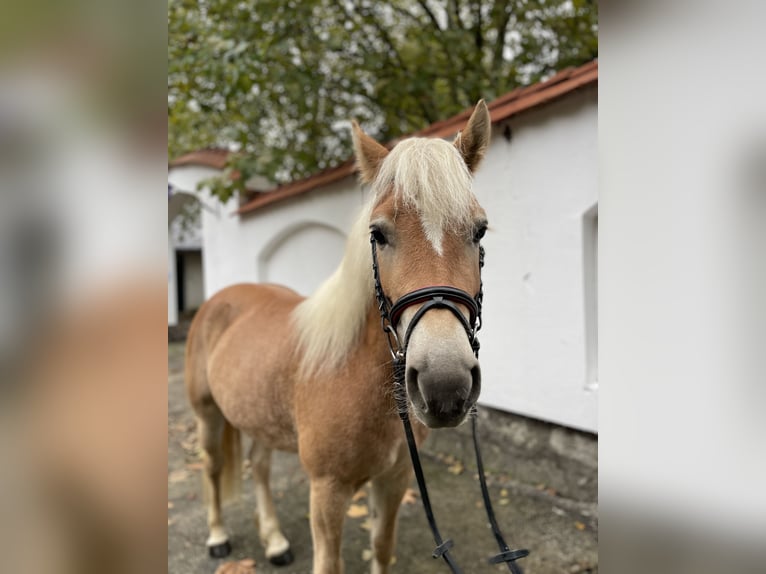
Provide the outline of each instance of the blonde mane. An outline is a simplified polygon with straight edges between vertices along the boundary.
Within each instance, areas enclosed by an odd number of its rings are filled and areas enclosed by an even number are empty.
[[[421,220],[426,237],[438,254],[442,255],[442,240],[445,232],[459,232],[473,224],[472,215],[477,202],[472,190],[472,176],[455,146],[441,139],[410,138],[397,144],[384,161],[372,186],[374,203],[379,202],[392,187],[397,208],[403,207],[417,210]]]
[[[305,376],[340,367],[363,330],[374,298],[371,252],[369,241],[369,221],[372,210],[389,193],[393,193],[396,208],[417,209],[426,237],[438,254],[442,255],[442,240],[445,232],[459,231],[473,224],[472,218],[476,200],[471,189],[472,177],[459,152],[452,144],[440,139],[411,138],[398,143],[386,157],[372,186],[372,196],[349,233],[343,259],[337,269],[317,290],[294,310],[293,317],[298,333],[299,346],[303,352],[300,372]]]

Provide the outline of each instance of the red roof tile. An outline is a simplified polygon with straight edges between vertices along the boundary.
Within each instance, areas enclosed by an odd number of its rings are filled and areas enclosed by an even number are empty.
[[[169,167],[179,167],[189,165],[198,165],[220,169],[224,168],[230,152],[224,149],[209,148],[187,153],[169,162]]]

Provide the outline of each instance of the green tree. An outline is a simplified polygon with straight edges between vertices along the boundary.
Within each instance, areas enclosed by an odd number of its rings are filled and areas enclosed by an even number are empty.
[[[394,0],[387,2],[368,0],[169,0],[168,149],[170,158],[198,148],[216,146],[241,151],[228,162],[244,176],[238,179],[221,178],[215,190],[224,200],[251,175],[260,175],[280,184],[338,164],[350,156],[351,143],[346,121],[354,116],[376,138],[384,141],[415,130],[459,112],[482,98],[492,99],[516,87],[537,81],[564,67],[580,64],[597,57],[597,6],[594,0]]]

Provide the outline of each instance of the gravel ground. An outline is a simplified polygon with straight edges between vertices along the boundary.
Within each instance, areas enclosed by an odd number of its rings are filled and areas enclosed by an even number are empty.
[[[183,343],[170,343],[169,351],[168,432],[168,572],[172,574],[213,574],[220,564],[228,560],[255,559],[257,573],[310,574],[312,551],[308,512],[308,480],[295,454],[275,453],[272,469],[272,485],[283,531],[291,543],[295,559],[291,565],[279,568],[272,566],[265,558],[253,521],[254,497],[249,476],[243,481],[243,498],[224,507],[224,517],[231,536],[232,554],[224,560],[209,559],[204,543],[207,535],[198,450],[193,416],[185,396],[183,385]],[[571,497],[565,497],[566,483],[555,489],[544,484],[514,479],[507,473],[490,472],[490,489],[499,523],[511,544],[528,548],[532,554],[520,562],[527,574],[598,573],[598,525],[594,489],[586,496],[579,495],[583,488],[573,485]],[[462,442],[461,430],[436,430],[425,446],[422,457],[432,503],[442,534],[455,540],[454,557],[466,574],[509,570],[504,566],[489,566],[485,559],[497,550],[481,504],[479,486],[470,464],[456,457],[466,454],[461,450],[445,453],[443,446]],[[421,504],[418,499],[401,507],[395,572],[410,574],[443,574],[448,571],[445,564],[430,557],[433,544]],[[346,519],[343,552],[347,574],[368,573],[369,536],[364,516]],[[563,468],[565,464],[554,456],[545,462],[551,468]],[[589,480],[595,483],[595,477],[578,479],[580,485]],[[512,476],[529,476],[530,472],[514,472]],[[356,500],[358,506],[366,506],[366,498]],[[492,470],[491,456],[486,465]]]

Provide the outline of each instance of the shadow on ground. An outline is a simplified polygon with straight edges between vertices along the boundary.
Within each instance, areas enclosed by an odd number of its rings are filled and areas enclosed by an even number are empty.
[[[499,523],[512,546],[529,548],[531,555],[520,562],[527,574],[598,573],[596,496],[595,440],[549,425],[531,430],[515,420],[518,440],[507,440],[488,434],[485,447],[491,493]],[[168,572],[172,574],[212,574],[223,561],[209,558],[204,545],[207,533],[194,420],[183,389],[183,343],[170,343],[169,356],[168,420],[169,424],[168,483]],[[455,540],[454,557],[466,574],[509,571],[506,566],[489,566],[485,560],[497,550],[482,507],[479,487],[468,456],[466,428],[433,432],[422,454],[429,491],[442,534]],[[257,574],[310,574],[312,553],[308,511],[308,481],[295,454],[275,453],[272,471],[272,485],[284,533],[291,542],[296,562],[283,568],[273,567],[265,558],[254,523],[254,497],[249,476],[243,482],[243,498],[224,507],[224,517],[231,536],[233,552],[226,560],[255,559]],[[406,574],[443,574],[449,571],[444,563],[429,556],[434,546],[419,499],[401,507],[395,572]],[[346,519],[343,553],[347,574],[368,573],[369,534],[365,516]],[[366,506],[366,498],[359,498],[355,504]],[[515,469],[513,457],[519,462]]]

